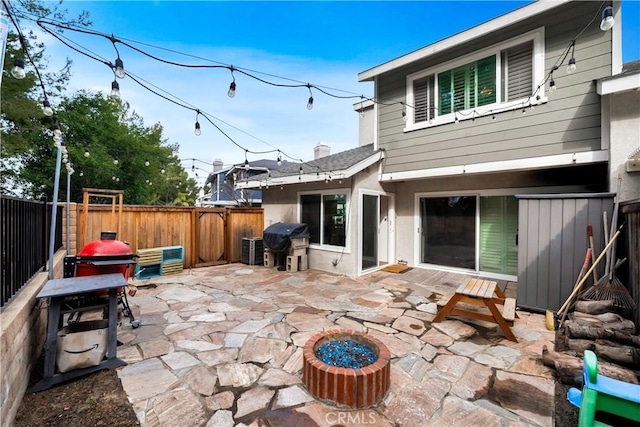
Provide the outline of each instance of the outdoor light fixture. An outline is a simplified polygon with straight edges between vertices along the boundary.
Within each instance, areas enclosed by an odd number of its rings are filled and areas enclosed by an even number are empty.
[[[85,144],[85,149],[84,156],[88,158],[90,155],[89,148],[88,150],[88,145]]]
[[[118,82],[115,80],[114,80],[111,85],[112,89],[110,95],[111,98],[114,99],[120,99],[120,90]]]
[[[233,65],[230,69],[233,81],[232,79],[232,83],[231,81],[228,92],[228,97],[232,98],[235,96],[236,86],[235,77],[233,73],[234,70]]]
[[[115,61],[115,74],[117,78],[123,79],[125,76],[125,72],[123,62],[118,56]]]
[[[151,164],[150,163],[148,159],[146,159],[144,165],[145,163],[146,168],[147,167]]]
[[[612,6],[608,6],[603,9],[602,15],[602,19],[600,25],[600,29],[603,31],[607,31],[613,27],[615,23],[615,21],[613,17],[613,8]]]
[[[116,165],[119,163],[119,160],[117,156],[113,159],[113,164]]]
[[[245,156],[244,169],[247,170],[249,169],[249,163],[247,157],[248,150],[245,150]]]
[[[308,90],[309,88],[310,96],[308,100],[307,107],[308,110],[312,110],[313,108],[313,98],[311,89],[311,85],[309,84],[307,84]]]
[[[44,101],[43,102],[42,110],[44,115],[49,117],[53,115],[53,110],[51,107],[49,100],[45,97]]]
[[[15,58],[14,61],[14,66],[11,71],[11,74],[14,78],[19,79],[24,79],[26,76],[25,67],[25,63],[23,59],[21,58]]]
[[[163,168],[162,166],[160,171],[162,175],[163,173],[164,175],[165,171],[164,166]]]
[[[403,102],[402,104],[403,107],[402,112],[402,118],[406,123],[407,119],[406,106]]]
[[[199,115],[201,114],[199,110],[196,110],[196,119],[194,133],[196,136],[200,136],[201,134],[201,129],[200,124],[198,120]]]
[[[277,161],[277,165],[280,166],[282,165],[282,158],[279,150],[278,152]]]
[[[575,46],[575,41],[573,41],[571,45],[571,57],[569,60],[568,65],[566,71],[569,74],[573,74],[576,70],[576,61],[574,56]]]
[[[554,66],[551,70],[549,76],[549,90],[553,92],[554,91],[557,89],[556,86],[553,76],[553,72],[558,69],[558,66]]]
[[[299,170],[299,175],[302,175],[303,173],[303,169],[301,164]]]
[[[459,119],[456,112],[454,112],[454,117],[455,115],[454,121],[455,123],[459,123]]]

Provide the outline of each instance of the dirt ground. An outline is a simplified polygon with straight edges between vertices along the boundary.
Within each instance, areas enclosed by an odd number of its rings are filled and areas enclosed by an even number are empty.
[[[14,427],[38,427],[45,426],[74,427],[97,426],[129,427],[139,425],[137,418],[128,400],[115,370],[102,370],[37,393],[29,393],[25,394],[14,423]],[[34,369],[31,375],[29,388],[41,379],[42,360]]]

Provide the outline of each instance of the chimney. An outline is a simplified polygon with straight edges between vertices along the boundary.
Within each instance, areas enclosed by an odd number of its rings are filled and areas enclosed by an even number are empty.
[[[330,155],[330,148],[328,144],[323,143],[319,142],[314,148],[314,160],[316,160],[326,156]]]
[[[213,172],[215,172],[221,170],[223,167],[223,163],[221,159],[215,159],[213,163]]]

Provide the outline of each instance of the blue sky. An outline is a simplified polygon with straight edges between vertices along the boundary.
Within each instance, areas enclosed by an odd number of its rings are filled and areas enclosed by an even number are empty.
[[[65,1],[70,12],[89,11],[93,30],[113,34],[120,39],[145,43],[137,46],[155,55],[182,63],[195,63],[200,61],[153,47],[160,47],[263,73],[262,77],[271,81],[286,82],[267,75],[278,76],[341,90],[346,95],[373,95],[371,83],[357,83],[358,73],[527,4],[521,1],[451,1],[301,2],[137,1]],[[319,142],[330,144],[332,154],[358,145],[358,115],[353,109],[354,100],[341,100],[314,93],[314,109],[308,112],[306,105],[309,94],[306,88],[288,89],[271,87],[236,74],[237,93],[233,100],[225,95],[232,77],[226,69],[203,70],[184,69],[158,63],[119,44],[120,54],[128,71],[218,119],[216,123],[238,143],[249,150],[262,151],[278,148],[296,159],[312,160],[314,146]],[[243,162],[245,154],[201,118],[202,136],[193,135],[195,114],[149,93],[129,79],[119,80],[122,96],[148,125],[158,122],[164,127],[164,136],[172,143],[180,143],[180,158],[197,158],[209,163],[218,158],[229,164]],[[85,88],[108,92],[113,76],[107,67],[82,56],[49,37],[43,37],[53,64],[67,56],[74,61],[71,89]],[[623,62],[640,59],[640,1],[622,1]],[[110,61],[115,61],[115,52],[109,40],[67,32],[65,36]],[[212,167],[198,161],[195,166],[208,170]],[[275,156],[250,155],[249,160]],[[207,172],[199,171],[200,184]],[[190,170],[192,161],[183,163]]]

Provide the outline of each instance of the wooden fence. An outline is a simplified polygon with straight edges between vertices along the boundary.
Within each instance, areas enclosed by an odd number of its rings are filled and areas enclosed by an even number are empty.
[[[169,246],[182,246],[184,250],[184,268],[228,263],[241,261],[243,237],[261,237],[264,229],[264,217],[262,208],[243,209],[239,208],[204,208],[188,207],[124,205],[121,213],[108,205],[89,204],[86,210],[81,205],[77,206],[80,225],[77,229],[78,248],[82,248],[87,242],[100,239],[100,232],[121,230],[116,239],[128,242],[133,252],[142,249]]]

